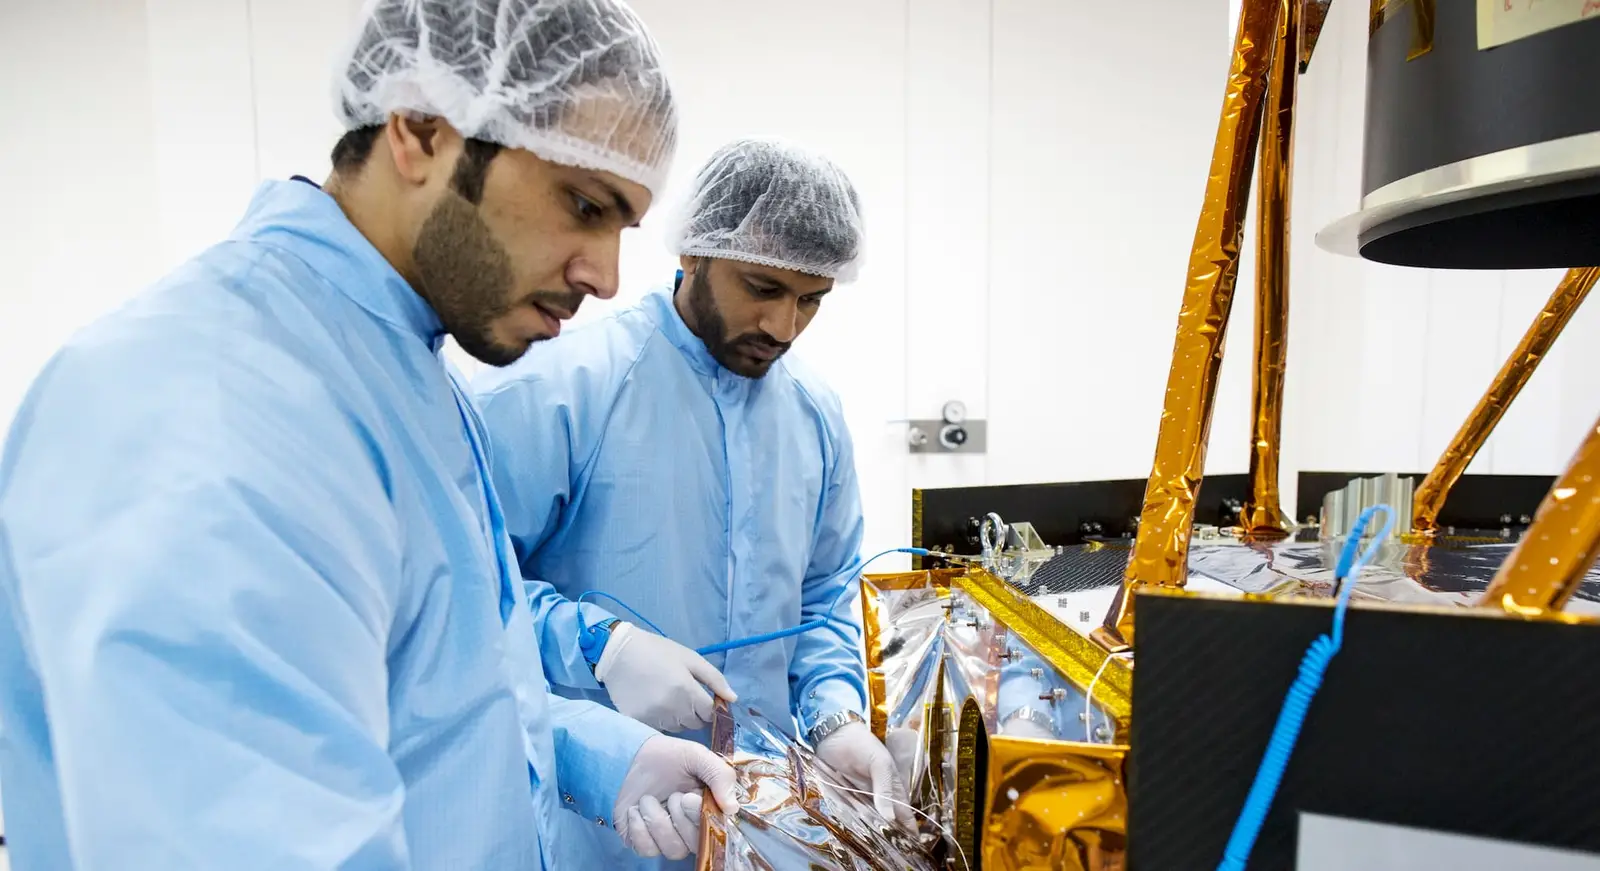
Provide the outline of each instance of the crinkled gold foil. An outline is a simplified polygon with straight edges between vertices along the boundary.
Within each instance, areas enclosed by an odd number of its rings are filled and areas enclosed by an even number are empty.
[[[1297,53],[1302,0],[1281,0],[1275,50],[1271,67],[1261,136],[1258,199],[1258,238],[1250,473],[1251,491],[1241,515],[1241,527],[1252,537],[1282,537],[1292,526],[1282,511],[1279,484],[1280,453],[1288,336],[1290,211],[1293,162],[1294,122],[1298,72]]]
[[[1600,423],[1596,424],[1542,503],[1530,528],[1491,582],[1481,604],[1501,607],[1511,613],[1530,617],[1561,610],[1580,584],[1600,553]]]
[[[1528,329],[1517,347],[1506,361],[1486,392],[1413,496],[1412,531],[1419,534],[1432,535],[1438,531],[1438,517],[1449,494],[1506,411],[1532,375],[1568,322],[1600,278],[1600,267],[1570,269]]]
[[[993,736],[989,741],[987,809],[982,842],[982,868],[997,871],[1123,871],[1126,867],[1128,804],[1124,770],[1128,746],[1051,741]]]
[[[1225,332],[1235,286],[1240,245],[1270,65],[1274,51],[1280,0],[1246,0],[1243,6],[1201,213],[1196,229],[1165,398],[1153,468],[1146,491],[1134,553],[1126,575],[1129,586],[1144,584],[1183,585],[1185,559],[1213,409]],[[1133,631],[1133,596],[1123,594],[1105,629],[1129,641]]]

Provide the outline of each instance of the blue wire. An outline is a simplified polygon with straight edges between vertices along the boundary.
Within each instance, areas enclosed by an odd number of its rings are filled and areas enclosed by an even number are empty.
[[[1335,581],[1339,586],[1331,633],[1322,635],[1313,641],[1302,659],[1297,678],[1288,691],[1254,781],[1226,847],[1217,871],[1244,871],[1293,752],[1312,701],[1334,656],[1342,644],[1345,615],[1358,572],[1373,559],[1389,535],[1394,523],[1394,512],[1388,505],[1369,507],[1361,514],[1344,547],[1335,567]],[[1385,515],[1384,525],[1367,549],[1356,558],[1356,553],[1372,515],[1381,510]]]
[[[580,626],[580,637],[586,628],[583,624],[581,606],[584,601],[592,597],[606,599],[625,610],[647,627],[658,634],[665,635],[663,631],[652,622],[624,602],[612,595],[598,591],[589,591],[580,595],[577,601],[579,607],[578,618]]]
[[[816,630],[824,627],[834,620],[834,614],[839,604],[853,589],[853,585],[847,583],[834,598],[827,613],[823,616],[786,629],[721,642],[698,648],[695,652],[703,656],[734,649],[756,645]],[[616,597],[599,591],[588,591],[578,598],[579,607],[577,620],[579,645],[587,628],[584,623],[581,604],[590,597],[607,599],[628,612],[657,634],[665,637],[666,633],[631,607]],[[897,548],[882,552],[857,565],[852,566],[841,574],[860,572],[877,559],[891,554],[902,553],[925,557],[932,555],[929,550],[921,548]]]
[[[785,629],[712,644],[697,649],[696,652],[703,656],[734,649],[756,645],[820,629],[834,620],[834,613],[840,603],[853,589],[853,585],[847,583],[834,598],[827,613],[822,617]],[[891,554],[904,553],[920,556],[929,556],[930,551],[920,548],[898,548],[882,552],[840,574],[859,572],[878,559]]]

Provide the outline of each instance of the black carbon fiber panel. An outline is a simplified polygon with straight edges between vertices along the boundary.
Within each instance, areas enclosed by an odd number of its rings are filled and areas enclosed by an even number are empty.
[[[1038,568],[1020,589],[1025,595],[1034,596],[1065,594],[1117,585],[1121,583],[1131,550],[1127,544],[1114,544],[1101,547],[1088,548],[1081,546],[1066,549]]]
[[[1298,812],[1307,811],[1600,853],[1600,696],[1590,691],[1587,679],[1600,656],[1600,627],[1354,608],[1349,616],[1344,642],[1315,701],[1249,866],[1253,870],[1293,868]],[[1135,871],[1192,871],[1216,866],[1307,644],[1330,627],[1331,607],[1143,596],[1137,611],[1138,650],[1130,774],[1130,867]]]

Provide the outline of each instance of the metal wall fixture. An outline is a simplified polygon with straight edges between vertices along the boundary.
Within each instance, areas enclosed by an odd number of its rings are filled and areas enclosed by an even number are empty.
[[[981,454],[986,452],[986,420],[967,420],[965,404],[953,400],[945,403],[940,420],[908,420],[907,439],[912,454]]]

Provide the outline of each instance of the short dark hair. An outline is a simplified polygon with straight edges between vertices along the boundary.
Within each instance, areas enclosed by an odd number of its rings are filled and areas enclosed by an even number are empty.
[[[456,164],[450,184],[462,197],[475,205],[481,201],[488,165],[503,148],[498,144],[475,138],[467,138],[464,143],[464,149]],[[334,171],[339,174],[356,175],[370,157],[383,126],[374,125],[351,130],[345,133],[334,146],[331,156]]]
[[[378,136],[383,128],[380,124],[348,130],[337,142],[330,154],[334,172],[341,174],[356,174],[365,163],[373,150]]]

